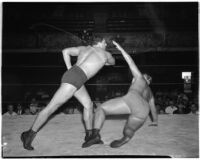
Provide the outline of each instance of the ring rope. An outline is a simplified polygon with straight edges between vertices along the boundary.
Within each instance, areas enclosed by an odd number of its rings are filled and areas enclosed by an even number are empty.
[[[61,84],[43,84],[39,83],[33,84],[25,84],[15,83],[11,83],[9,84],[2,84],[2,86],[56,86]],[[102,83],[94,84],[90,83],[92,84],[84,84],[87,86],[126,86],[132,84],[130,83],[111,83],[113,84],[109,83]],[[173,83],[152,83],[152,85],[180,85],[185,83],[175,83],[171,82]],[[192,82],[191,84],[193,84]]]
[[[42,66],[38,66],[28,65],[30,66],[23,65],[17,66],[19,65],[9,65],[7,66],[2,66],[4,69],[4,67],[7,68],[17,68],[15,67],[20,68],[66,68],[66,66],[56,65],[50,65]],[[139,65],[137,66],[144,67],[196,67],[199,65],[193,65],[183,64],[181,65]],[[113,66],[111,67],[118,68],[126,68],[129,66],[127,65],[128,66],[123,65],[119,65],[117,66]]]

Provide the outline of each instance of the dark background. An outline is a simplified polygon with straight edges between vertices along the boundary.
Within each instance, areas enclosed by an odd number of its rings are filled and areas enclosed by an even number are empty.
[[[109,39],[114,39],[120,43],[124,48],[133,58],[141,71],[149,73],[153,78],[153,82],[151,87],[154,92],[158,90],[173,90],[178,89],[183,91],[183,81],[180,74],[184,71],[192,71],[192,94],[198,94],[198,58],[198,54],[199,50],[198,45],[198,2],[187,2],[141,3],[137,2],[133,3],[44,3],[17,3],[5,2],[3,3],[2,54],[2,104],[13,103],[23,103],[25,92],[30,91],[34,93],[41,89],[46,90],[51,96],[59,86],[61,77],[66,69],[61,52],[63,48],[72,46],[85,45],[90,42],[92,36],[99,34],[104,35]],[[120,87],[125,93],[132,78],[126,63],[122,57],[112,45],[109,45],[107,50],[113,53],[116,60],[116,66],[105,67],[94,77],[86,83],[89,93],[93,99],[100,94],[95,89],[95,85],[90,84],[109,83],[126,84],[128,85],[107,86],[112,90]],[[103,80],[99,81],[103,77],[111,77]],[[135,49],[135,54],[132,53]]]

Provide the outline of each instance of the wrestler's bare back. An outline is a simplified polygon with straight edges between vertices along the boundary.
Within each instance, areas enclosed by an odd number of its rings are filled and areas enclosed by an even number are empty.
[[[90,78],[92,77],[104,66],[108,59],[107,54],[111,54],[100,48],[89,46],[86,47],[80,47],[80,49],[78,57],[76,64],[78,66],[84,71],[88,78]]]

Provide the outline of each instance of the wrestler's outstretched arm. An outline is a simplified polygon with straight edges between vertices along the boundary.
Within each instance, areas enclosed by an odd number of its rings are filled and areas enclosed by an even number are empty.
[[[152,123],[148,126],[157,126],[158,124],[158,116],[157,111],[155,106],[154,97],[152,96],[149,102],[151,116],[150,116]]]
[[[129,54],[116,42],[114,40],[113,43],[119,51],[121,51],[122,54],[128,64],[130,69],[132,73],[135,78],[138,77],[142,77],[142,73],[141,73],[133,60]]]

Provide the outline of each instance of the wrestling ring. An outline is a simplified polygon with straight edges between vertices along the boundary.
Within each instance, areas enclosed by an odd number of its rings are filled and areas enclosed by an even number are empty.
[[[132,140],[128,143],[120,148],[114,149],[109,146],[110,142],[121,137],[123,128],[125,123],[125,118],[122,116],[115,117],[114,119],[110,118],[106,120],[101,131],[102,140],[104,141],[104,145],[95,145],[88,148],[81,148],[85,134],[81,119],[81,114],[75,114],[67,115],[63,114],[59,114],[49,120],[49,121],[38,133],[33,142],[35,149],[34,151],[28,151],[24,149],[20,140],[20,134],[25,130],[31,126],[35,118],[35,115],[24,115],[12,117],[2,117],[2,142],[3,140],[2,155],[4,158],[9,157],[37,157],[79,157],[88,156],[93,157],[97,156],[110,157],[129,157],[159,156],[167,156],[175,158],[195,158],[199,157],[199,142],[198,115],[159,115],[158,123],[158,127],[153,127],[147,126],[151,123],[149,117],[144,125],[138,130]]]
[[[61,113],[56,115],[48,121],[38,133],[32,144],[36,150],[32,151],[25,150],[20,139],[20,134],[31,127],[37,115],[22,115],[10,117],[2,116],[2,158],[36,158],[51,157],[55,158],[59,157],[104,157],[160,157],[185,158],[199,158],[199,116],[191,114],[177,114],[171,115],[163,114],[159,114],[158,121],[158,127],[149,127],[150,122],[149,116],[144,124],[135,134],[131,141],[119,148],[112,148],[108,145],[114,140],[121,138],[124,125],[126,120],[126,116],[120,116],[110,117],[106,120],[100,133],[104,144],[102,145],[96,145],[86,148],[82,148],[85,132],[82,122],[82,117],[80,113],[72,114],[67,114]],[[87,84],[88,89],[90,96],[96,96],[91,94],[93,86],[102,86],[103,84]],[[154,83],[153,85],[164,86],[182,85],[182,83],[168,83],[158,84]],[[56,84],[30,84],[31,85],[37,88],[44,86],[48,87]],[[109,85],[110,89],[112,87],[118,88],[129,85],[131,83],[122,84],[118,87],[111,83],[103,85]],[[18,84],[8,84],[9,87],[18,86]],[[109,77],[105,73],[103,74],[105,77]],[[62,74],[58,73],[56,74],[60,75]],[[28,86],[29,84],[23,84]],[[106,73],[110,74],[110,72]]]

